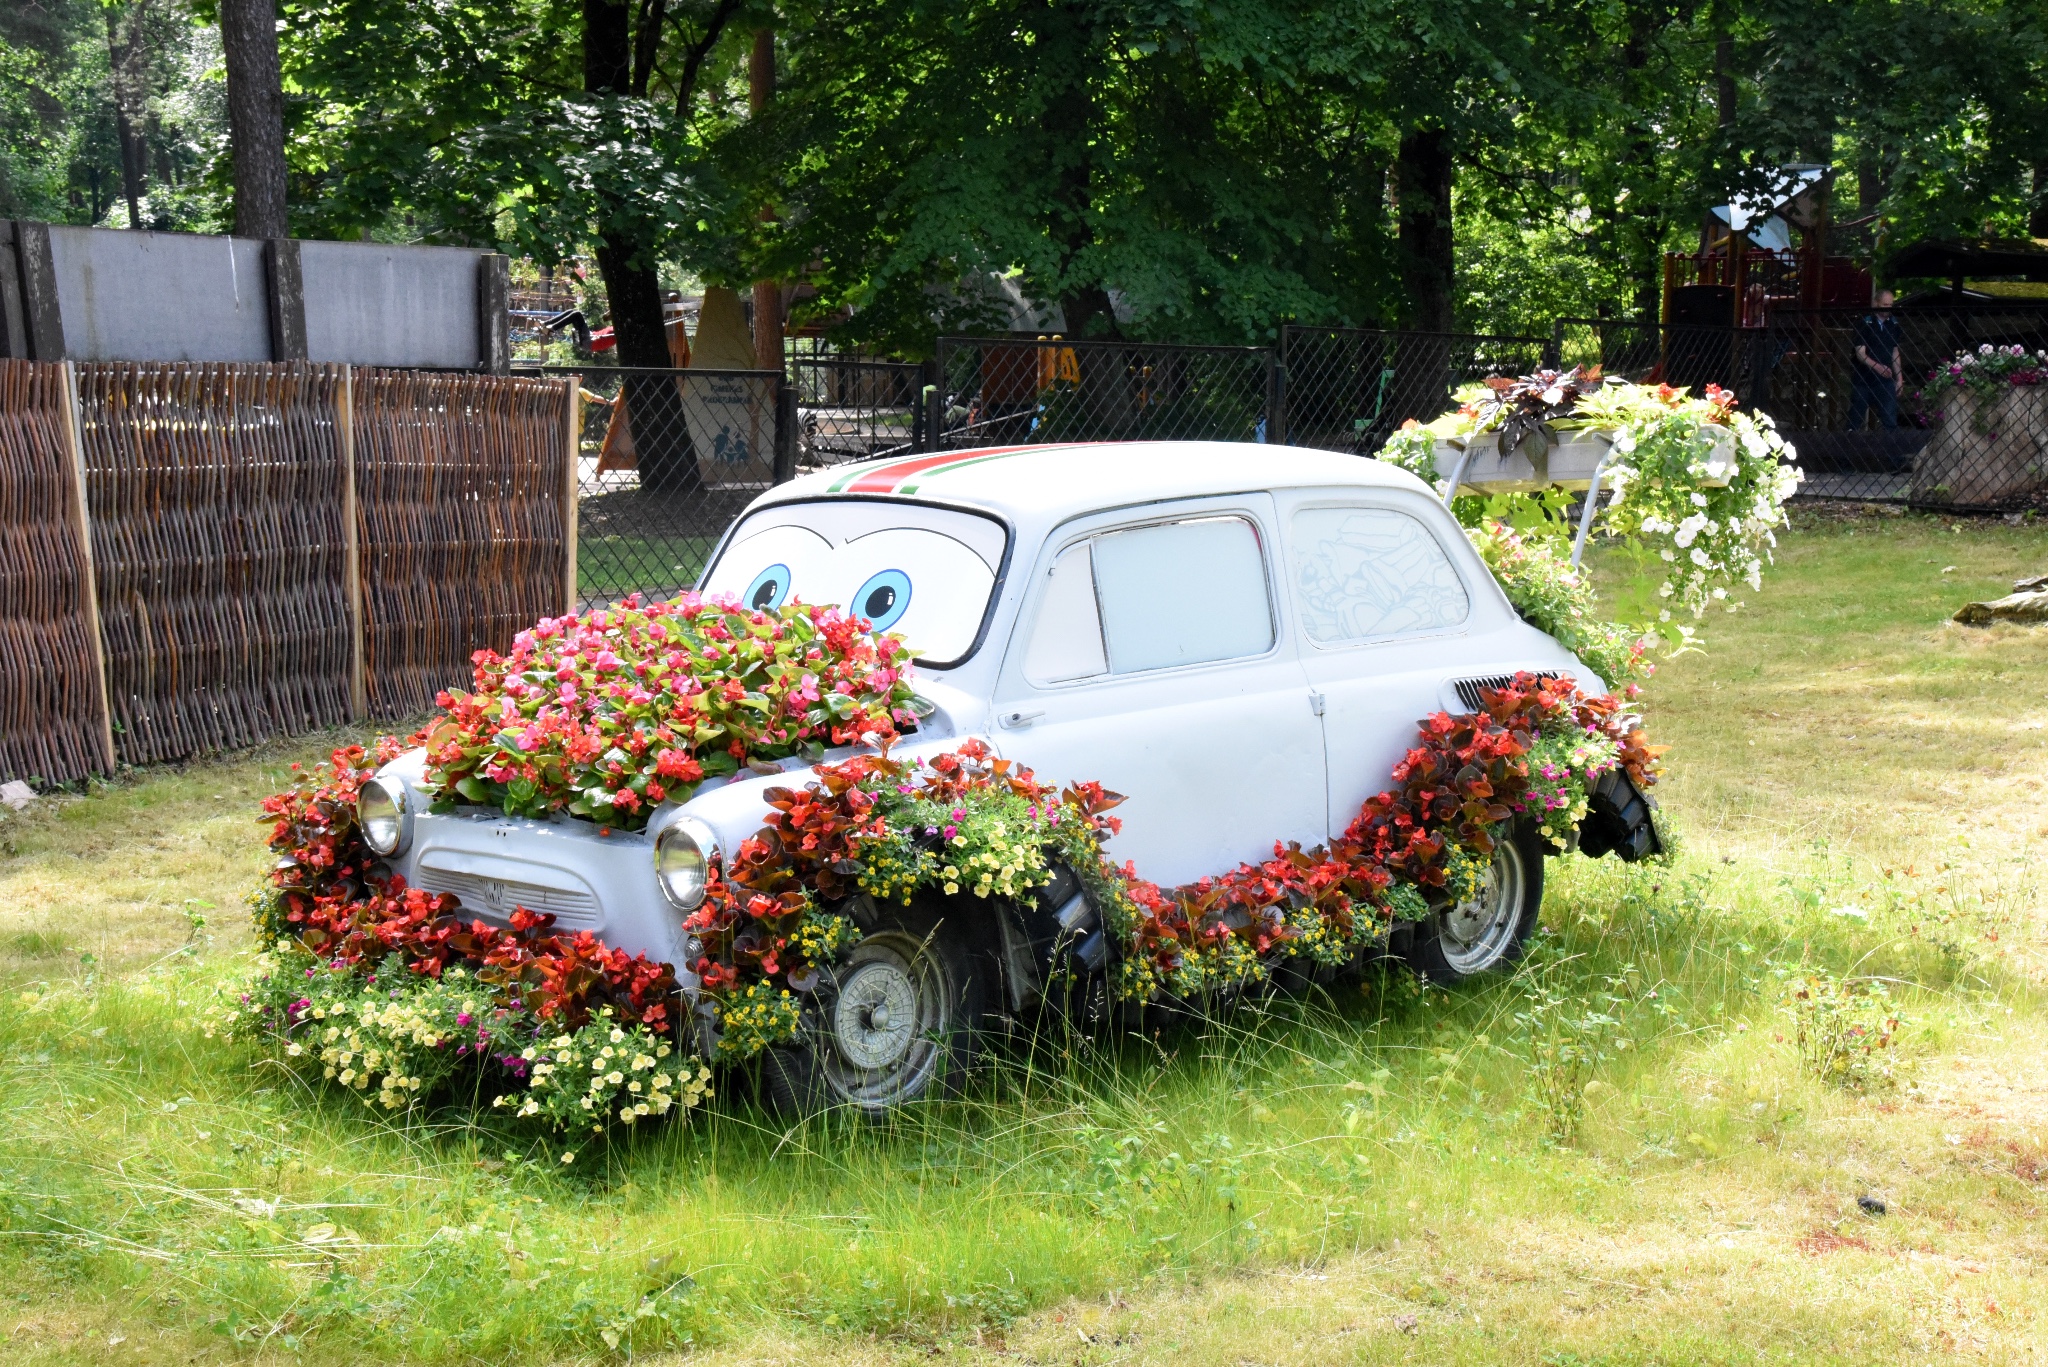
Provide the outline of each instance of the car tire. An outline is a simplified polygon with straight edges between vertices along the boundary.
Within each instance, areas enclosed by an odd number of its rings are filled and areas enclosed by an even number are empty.
[[[873,1119],[920,1099],[954,1093],[974,1060],[985,1001],[985,970],[974,952],[961,903],[884,908],[878,921],[840,962],[823,973],[799,1044],[768,1049],[761,1062],[764,1099],[777,1113],[802,1116],[840,1108]]]
[[[1538,919],[1543,894],[1543,843],[1529,824],[1517,823],[1496,843],[1493,858],[1479,893],[1468,901],[1436,911],[1429,920],[1416,923],[1403,954],[1410,966],[1425,979],[1449,985],[1509,966],[1519,959]]]

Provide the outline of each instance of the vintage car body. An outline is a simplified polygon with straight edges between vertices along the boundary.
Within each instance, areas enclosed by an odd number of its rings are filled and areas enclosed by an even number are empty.
[[[956,451],[873,462],[806,475],[762,494],[720,542],[702,587],[753,602],[838,602],[904,634],[920,652],[914,683],[935,709],[897,754],[931,754],[975,736],[1054,783],[1093,778],[1128,796],[1112,855],[1168,886],[1269,855],[1277,839],[1314,844],[1343,829],[1387,779],[1428,713],[1474,710],[1479,686],[1527,670],[1569,675],[1591,691],[1605,686],[1555,641],[1520,620],[1440,500],[1412,475],[1371,459],[1266,445],[1163,441]],[[501,921],[518,905],[677,965],[686,991],[694,989],[681,911],[664,896],[653,867],[656,844],[678,823],[727,852],[761,827],[766,787],[803,781],[803,765],[706,785],[686,803],[663,807],[643,833],[604,832],[574,817],[527,821],[483,810],[431,813],[417,751],[382,771],[403,793],[405,832],[390,864],[412,884],[456,896],[468,912]],[[1520,943],[1475,945],[1474,972],[1507,957]],[[1538,866],[1501,894],[1520,906]],[[1036,985],[1011,982],[1005,995],[1021,1004]]]

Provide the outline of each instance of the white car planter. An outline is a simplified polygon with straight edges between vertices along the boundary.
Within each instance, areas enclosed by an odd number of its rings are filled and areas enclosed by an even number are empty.
[[[1417,478],[1377,460],[1263,445],[1178,442],[958,451],[877,462],[806,476],[763,493],[722,539],[701,588],[755,606],[833,602],[905,637],[918,653],[917,688],[934,709],[895,753],[928,756],[974,736],[1053,783],[1094,778],[1127,795],[1112,855],[1166,886],[1269,856],[1277,839],[1317,845],[1344,829],[1411,746],[1419,718],[1478,708],[1478,690],[1524,670],[1568,676],[1595,693],[1605,686],[1551,638],[1521,622],[1441,501]],[[465,913],[502,922],[519,906],[677,966],[684,993],[698,990],[682,920],[703,896],[703,872],[763,826],[765,788],[802,782],[804,766],[707,783],[686,803],[663,806],[641,833],[605,832],[575,817],[523,821],[481,808],[432,813],[419,750],[388,764],[363,799],[372,845],[409,884],[459,898]],[[1028,905],[968,900],[851,910],[866,935],[811,1005],[816,1056],[783,1078],[784,1091],[878,1110],[916,1095],[941,1076],[953,1045],[989,1018],[1029,1008],[1056,966],[1099,973],[1112,950],[1072,876],[1063,872]],[[1491,876],[1478,898],[1397,930],[1393,948],[1442,978],[1481,973],[1515,957],[1541,903],[1543,845],[1523,832],[1498,843]],[[1658,847],[1646,801],[1622,784],[1582,829],[1581,848],[1635,856]]]

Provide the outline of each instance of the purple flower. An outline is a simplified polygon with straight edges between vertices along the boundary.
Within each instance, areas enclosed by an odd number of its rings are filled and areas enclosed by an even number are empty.
[[[466,1012],[458,1013],[456,1020],[456,1025],[466,1027],[471,1023],[472,1017],[470,1013]]]

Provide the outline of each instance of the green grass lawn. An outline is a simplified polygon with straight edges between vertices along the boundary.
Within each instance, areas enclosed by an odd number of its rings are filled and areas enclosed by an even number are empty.
[[[577,549],[577,589],[585,599],[614,598],[636,591],[655,597],[669,597],[694,586],[717,542],[717,536],[645,537],[587,534],[579,538]]]
[[[1086,1046],[1056,1041],[1002,1064],[968,1100],[916,1109],[885,1127],[774,1124],[733,1094],[685,1121],[560,1165],[529,1137],[446,1110],[385,1123],[199,1028],[207,1007],[247,961],[240,899],[265,868],[254,802],[333,736],[135,779],[0,823],[0,1229],[10,1361],[591,1361],[679,1351],[720,1361],[971,1359],[1093,1363],[2019,1361],[2042,1355],[2048,1164],[2047,952],[2035,851],[2048,831],[2048,631],[1953,628],[1946,614],[2048,561],[2039,531],[1911,517],[1811,522],[1785,539],[1777,573],[1740,613],[1707,622],[1705,651],[1668,663],[1649,687],[1650,727],[1671,749],[1663,801],[1684,848],[1670,867],[1554,863],[1539,948],[1521,976],[1446,995],[1395,976],[1305,1002],[1246,1007],[1216,1025]],[[1787,980],[1811,971],[1883,979],[1903,1016],[1890,1085],[1859,1092],[1819,1083],[1801,1066],[1785,1004]],[[1577,1136],[1558,1141],[1532,1065],[1542,1041],[1597,1006],[1614,1019]]]

